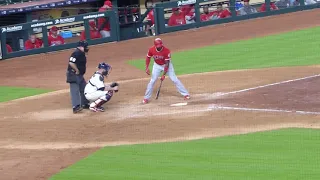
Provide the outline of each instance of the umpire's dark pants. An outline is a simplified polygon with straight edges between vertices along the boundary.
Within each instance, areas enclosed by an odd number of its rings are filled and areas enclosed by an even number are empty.
[[[84,75],[77,75],[73,74],[74,76],[74,81],[69,82],[70,86],[70,94],[73,108],[74,107],[78,105],[84,105],[89,103],[87,99],[85,98],[84,93],[84,89],[86,85],[86,82],[83,76]]]

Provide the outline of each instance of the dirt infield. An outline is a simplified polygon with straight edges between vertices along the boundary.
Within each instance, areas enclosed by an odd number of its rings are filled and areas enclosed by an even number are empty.
[[[320,79],[320,74],[316,75],[293,80],[285,81],[280,82],[275,84],[271,84],[268,86],[262,86],[255,88],[250,89],[246,89],[241,92],[237,91],[233,94],[226,94],[230,97],[226,98],[221,97],[218,104],[221,108],[226,107],[230,107],[227,109],[238,109],[240,108],[255,111],[253,110],[270,111],[286,112],[290,111],[298,113],[307,114],[316,114],[320,115],[320,91],[319,87]]]
[[[111,80],[122,80],[121,89],[107,105],[107,113],[91,113],[87,111],[77,115],[72,115],[68,91],[62,90],[68,87],[65,81],[66,60],[70,51],[31,56],[0,62],[0,85],[9,85],[48,88],[59,91],[40,96],[23,99],[0,104],[0,179],[46,179],[57,172],[102,147],[108,145],[160,142],[194,139],[252,132],[287,127],[320,127],[319,115],[295,113],[298,111],[319,112],[319,89],[315,86],[320,80],[318,76],[320,70],[317,66],[217,72],[180,76],[182,81],[191,93],[192,97],[187,106],[175,107],[169,105],[185,101],[176,93],[175,88],[169,80],[165,80],[160,99],[147,105],[140,104],[149,78],[144,73],[126,64],[126,60],[144,57],[152,38],[144,38],[116,43],[101,45],[91,48],[89,57],[88,72],[92,72],[99,61],[106,60],[114,66]],[[232,41],[320,25],[319,16],[319,10],[315,10],[259,19],[210,27],[170,34],[162,36],[167,45],[175,51]],[[19,72],[14,79],[10,78],[13,72]],[[193,40],[185,39],[192,34]],[[280,111],[262,111],[266,109]],[[136,47],[132,53],[132,46]],[[309,76],[313,77],[297,80]],[[221,109],[212,107],[226,107]]]

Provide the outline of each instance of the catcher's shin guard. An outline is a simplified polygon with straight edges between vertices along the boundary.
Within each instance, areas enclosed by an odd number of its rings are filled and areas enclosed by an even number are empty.
[[[90,107],[100,107],[107,102],[110,101],[113,95],[113,91],[108,91],[105,96],[103,96],[98,99],[90,104]]]

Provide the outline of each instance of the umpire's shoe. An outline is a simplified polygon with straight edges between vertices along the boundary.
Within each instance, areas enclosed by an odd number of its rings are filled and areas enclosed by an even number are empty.
[[[74,107],[73,108],[73,112],[74,114],[78,113],[84,109],[79,105],[78,105]]]
[[[85,109],[89,109],[90,105],[88,104],[86,104],[81,106],[83,107],[81,108]]]

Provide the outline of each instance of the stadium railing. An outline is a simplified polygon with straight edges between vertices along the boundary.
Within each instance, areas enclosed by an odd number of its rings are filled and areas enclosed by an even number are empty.
[[[76,47],[76,43],[80,40],[80,37],[71,42],[62,45],[54,46],[48,46],[48,32],[52,26],[60,26],[64,24],[68,24],[78,22],[83,22],[85,29],[86,39],[90,45],[111,42],[119,40],[119,27],[118,18],[116,18],[116,14],[112,11],[108,11],[106,12],[97,12],[91,13],[75,16],[66,17],[57,19],[50,20],[46,20],[13,25],[14,26],[1,27],[1,45],[2,59],[6,59],[16,57],[55,51],[67,49],[71,48]],[[14,33],[18,31],[22,31],[27,36],[30,34],[38,34],[37,38],[42,38],[44,46],[40,48],[29,50],[25,50],[21,49],[20,51],[16,51],[11,53],[7,53],[6,45],[7,43],[7,38],[8,33]],[[110,25],[111,29],[111,36],[109,37],[97,39],[90,39],[89,24],[89,20],[96,19],[99,17],[105,17],[109,18]],[[41,32],[35,33],[34,30],[39,28]],[[29,39],[26,36],[24,40]]]
[[[320,3],[309,5],[305,5],[305,0],[297,0],[300,5],[298,6],[294,6],[286,8],[280,8],[277,10],[271,11],[270,6],[270,0],[263,1],[266,5],[266,12],[260,12],[248,15],[238,16],[235,7],[236,0],[222,1],[227,4],[232,16],[228,18],[218,19],[202,22],[200,20],[200,9],[203,4],[211,4],[215,5],[217,1],[199,0],[186,0],[184,1],[176,1],[161,3],[156,4],[154,8],[155,24],[155,29],[156,35],[178,31],[201,27],[205,26],[225,23],[244,20],[249,19],[257,18],[267,16],[275,15],[293,12],[318,8],[320,7]],[[166,25],[168,18],[168,13],[171,13],[170,9],[177,7],[181,7],[184,5],[189,5],[194,3],[196,18],[196,22],[194,23],[177,26],[173,26],[171,27]]]

